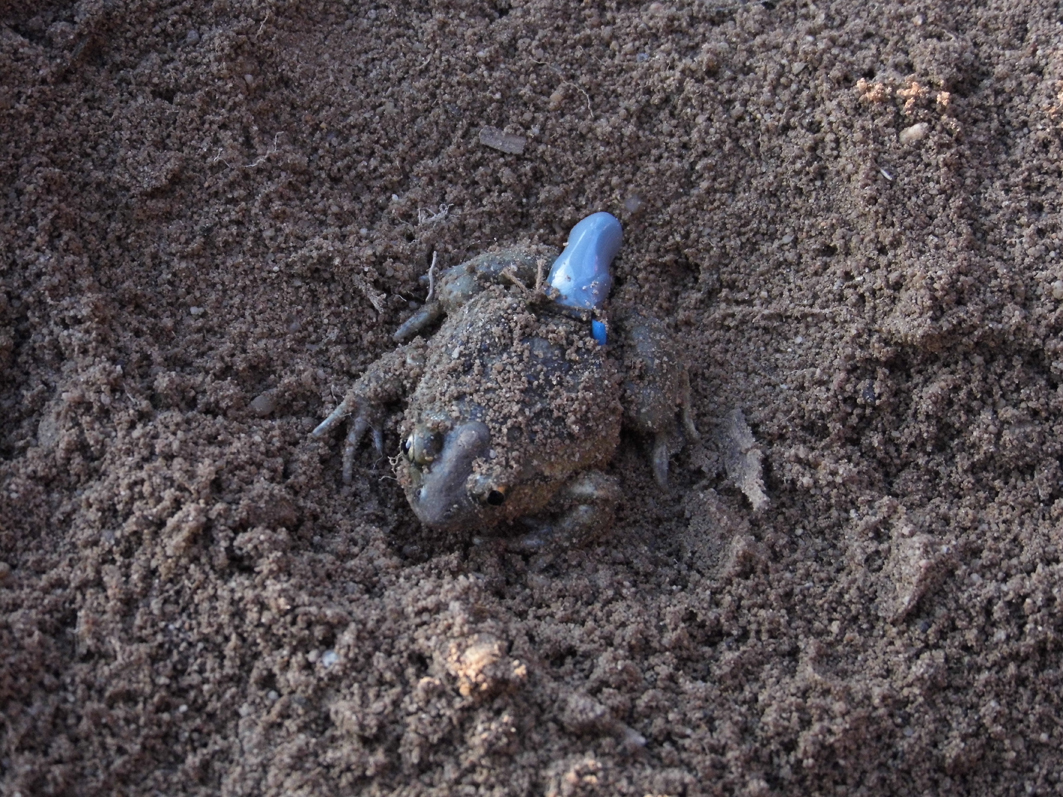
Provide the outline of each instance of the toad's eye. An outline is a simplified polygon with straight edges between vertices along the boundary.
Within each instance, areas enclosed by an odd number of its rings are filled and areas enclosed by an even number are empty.
[[[486,503],[492,506],[500,506],[505,500],[505,493],[497,489],[493,489],[488,492],[486,499]]]
[[[444,440],[443,434],[436,432],[432,432],[423,427],[417,427],[406,439],[403,443],[402,448],[406,456],[414,463],[425,464],[432,462],[442,451]]]

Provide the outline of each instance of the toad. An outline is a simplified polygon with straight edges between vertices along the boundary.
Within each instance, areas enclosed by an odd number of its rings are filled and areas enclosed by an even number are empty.
[[[371,364],[328,417],[311,434],[319,439],[350,417],[342,468],[343,480],[352,481],[355,452],[368,431],[379,454],[384,455],[383,427],[389,406],[407,400],[401,426],[401,451],[391,461],[400,484],[417,518],[432,530],[474,534],[519,520],[525,527],[520,545],[531,550],[553,542],[576,546],[597,536],[611,524],[620,492],[617,477],[604,472],[618,447],[622,425],[650,439],[653,474],[662,487],[666,484],[670,459],[683,435],[698,437],[690,412],[690,380],[675,342],[660,322],[636,312],[608,320],[604,307],[612,284],[611,263],[622,242],[621,223],[609,213],[594,213],[575,226],[561,255],[549,247],[525,246],[488,253],[445,271],[432,285],[426,303],[394,333],[400,346]],[[443,317],[439,330],[426,339],[420,334]],[[545,285],[543,272],[552,263]]]

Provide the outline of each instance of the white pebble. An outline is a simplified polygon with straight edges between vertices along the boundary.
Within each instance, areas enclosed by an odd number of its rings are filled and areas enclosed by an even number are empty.
[[[901,131],[899,135],[900,141],[903,144],[913,143],[926,137],[929,127],[927,123],[917,123]]]
[[[521,136],[506,133],[498,128],[487,126],[482,128],[479,134],[479,143],[496,150],[510,154],[522,154],[527,140]]]

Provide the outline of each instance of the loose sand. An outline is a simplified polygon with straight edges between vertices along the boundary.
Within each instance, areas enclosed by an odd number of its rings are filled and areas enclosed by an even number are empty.
[[[1012,794],[1063,789],[1063,255],[1063,18],[1056,2],[566,2],[562,0],[377,3],[250,0],[0,2],[0,794],[46,794]],[[614,300],[667,318],[689,351],[696,420],[707,441],[674,459],[671,490],[656,488],[640,441],[626,436],[611,469],[625,490],[615,527],[599,545],[529,558],[492,545],[426,543],[388,468],[365,447],[350,488],[339,479],[341,441],[307,436],[408,315],[434,251],[445,267],[494,246],[523,241],[560,245],[572,223],[595,209],[615,212],[626,224]],[[763,456],[768,504],[757,512],[727,474],[715,431],[742,410]]]

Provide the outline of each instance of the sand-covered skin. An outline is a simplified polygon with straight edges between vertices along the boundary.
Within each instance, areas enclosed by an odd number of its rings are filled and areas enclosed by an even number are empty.
[[[420,427],[441,437],[472,421],[485,425],[485,449],[471,462],[455,461],[440,451],[433,462],[412,461],[419,455],[401,457],[394,470],[412,505],[430,471],[436,478],[452,473],[464,474],[439,495],[443,506],[461,504],[456,514],[468,524],[466,539],[499,521],[510,521],[541,511],[557,491],[584,471],[608,465],[618,445],[622,414],[615,368],[602,347],[591,336],[590,321],[572,318],[547,308],[529,307],[527,289],[490,286],[449,317],[428,344],[422,377],[409,400],[401,435],[407,439]],[[467,480],[474,473],[481,491],[497,489],[505,494],[501,505],[487,505],[485,491],[472,506],[465,505]],[[600,393],[603,384],[611,388],[603,401]],[[459,448],[455,440],[445,445]]]
[[[1063,266],[1060,253],[1063,140],[1063,25],[1054,3],[775,2],[770,4],[499,2],[490,3],[0,2],[0,791],[4,794],[606,794],[1049,793],[1063,787],[1063,471]],[[349,488],[340,482],[340,440],[311,441],[309,433],[367,364],[388,350],[434,254],[448,267],[493,246],[528,240],[559,246],[574,222],[596,209],[615,212],[626,225],[613,300],[670,320],[690,357],[694,413],[707,443],[676,458],[669,492],[655,486],[641,440],[625,437],[611,469],[624,486],[615,528],[599,545],[532,558],[487,546],[424,544],[399,487],[367,446]],[[726,474],[712,434],[740,409],[763,455],[768,503],[757,512]],[[480,143],[485,125],[527,139],[519,155]],[[397,451],[396,413],[386,439]]]

